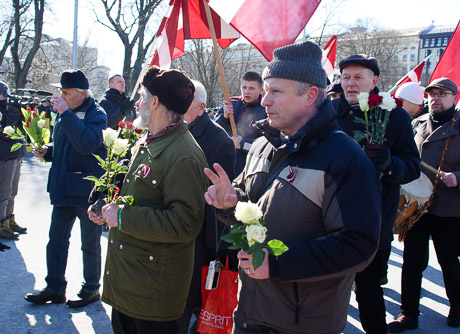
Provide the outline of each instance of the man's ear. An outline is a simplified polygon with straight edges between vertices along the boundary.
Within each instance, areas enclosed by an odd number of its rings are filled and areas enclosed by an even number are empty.
[[[372,83],[373,81],[373,85],[371,90],[375,88],[378,82],[379,78],[377,75],[374,75],[373,78]]]
[[[315,86],[311,86],[307,91],[305,94],[307,95],[307,106],[309,106],[314,105],[319,93],[319,91],[318,87]]]

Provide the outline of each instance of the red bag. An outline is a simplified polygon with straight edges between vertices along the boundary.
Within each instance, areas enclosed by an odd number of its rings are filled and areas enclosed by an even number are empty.
[[[216,289],[206,290],[206,281],[208,274],[209,266],[203,266],[201,273],[201,285],[202,307],[200,314],[199,321],[197,329],[199,333],[208,334],[231,334],[233,325],[233,312],[237,305],[238,279],[238,271],[233,271],[228,269],[228,257],[224,268],[221,267]]]

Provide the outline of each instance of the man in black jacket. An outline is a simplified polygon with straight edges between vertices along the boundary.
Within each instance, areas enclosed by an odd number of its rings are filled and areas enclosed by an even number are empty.
[[[11,147],[16,143],[21,142],[19,139],[15,140],[9,138],[3,132],[5,127],[10,126],[22,128],[22,122],[23,118],[20,110],[20,106],[11,103],[7,103],[8,87],[5,83],[0,82],[0,175],[0,238],[11,239],[18,239],[18,233],[26,233],[27,228],[21,227],[15,222],[14,213],[14,199],[17,193],[20,174],[20,170],[22,159],[25,155],[25,150],[24,146],[11,153]]]
[[[264,107],[260,104],[262,97],[262,78],[258,73],[250,71],[243,74],[241,81],[241,96],[237,97],[232,97],[231,101],[224,101],[224,106],[219,110],[215,120],[218,124],[222,126],[233,139],[236,150],[235,176],[239,175],[243,169],[246,161],[247,154],[254,140],[260,136],[260,133],[251,126],[254,123],[267,117]],[[229,114],[233,114],[238,136],[233,136],[230,124]]]
[[[104,98],[100,101],[99,105],[104,109],[107,115],[108,121],[108,127],[117,130],[119,122],[126,117],[126,121],[131,121],[135,119],[134,100],[130,100],[125,94],[125,81],[121,75],[117,74],[109,78],[109,89],[105,93]]]
[[[221,126],[211,120],[205,111],[207,94],[203,85],[199,81],[192,80],[195,87],[195,93],[193,102],[184,116],[185,121],[189,124],[189,130],[204,152],[208,165],[211,169],[214,163],[219,163],[231,178],[234,179],[235,153],[235,148],[232,140]],[[220,243],[220,237],[223,235],[224,225],[216,220],[216,209],[212,206],[206,205],[203,225],[199,234],[195,240],[195,253],[194,270],[186,307],[183,315],[178,321],[179,329],[179,333],[187,333],[192,313],[199,317],[201,306],[201,267],[208,264],[218,256],[223,263],[228,253],[225,249],[230,244]],[[230,268],[237,269],[237,261],[235,252],[229,251]]]
[[[409,115],[401,108],[397,107],[391,111],[385,134],[385,142],[381,145],[374,144],[370,145],[363,140],[360,144],[381,176],[382,194],[381,222],[379,248],[373,260],[366,269],[356,275],[356,287],[355,291],[360,313],[360,319],[365,332],[374,334],[387,333],[385,306],[380,281],[390,255],[393,236],[392,228],[399,200],[399,190],[400,184],[407,183],[419,177],[420,171],[420,160],[413,136]],[[365,131],[363,124],[354,122],[355,118],[366,118],[360,108],[357,96],[362,92],[370,93],[379,92],[376,88],[380,73],[377,60],[366,55],[354,55],[340,61],[341,81],[344,92],[341,97],[332,102],[337,112],[337,120],[344,132],[353,138],[353,131]]]

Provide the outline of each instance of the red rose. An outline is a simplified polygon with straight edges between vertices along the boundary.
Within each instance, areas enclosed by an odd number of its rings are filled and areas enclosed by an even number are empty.
[[[394,97],[395,102],[398,107],[403,107],[403,101],[401,99]]]
[[[35,109],[32,114],[34,116],[32,117],[37,117],[37,115],[35,111]]]
[[[31,122],[31,117],[29,117],[27,121],[28,123]]]
[[[126,122],[125,124],[127,128],[127,129],[132,130],[133,128],[133,123],[131,122]]]
[[[141,129],[137,129],[136,127],[135,132],[138,134],[142,134],[143,130]]]
[[[369,94],[368,102],[369,108],[376,107],[378,107],[381,102],[382,102],[383,98],[383,97],[377,94],[371,94],[370,96]]]
[[[26,122],[26,127],[29,128],[29,122]]]
[[[118,123],[118,127],[122,128],[122,130],[125,126],[125,122],[121,121]]]
[[[29,107],[27,107],[27,111],[31,111],[31,108]]]

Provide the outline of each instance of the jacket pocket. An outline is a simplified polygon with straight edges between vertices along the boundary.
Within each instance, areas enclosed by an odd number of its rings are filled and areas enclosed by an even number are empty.
[[[83,179],[91,174],[90,173],[78,172],[65,172],[65,187],[67,196],[88,197],[93,187],[93,183],[88,180]]]

